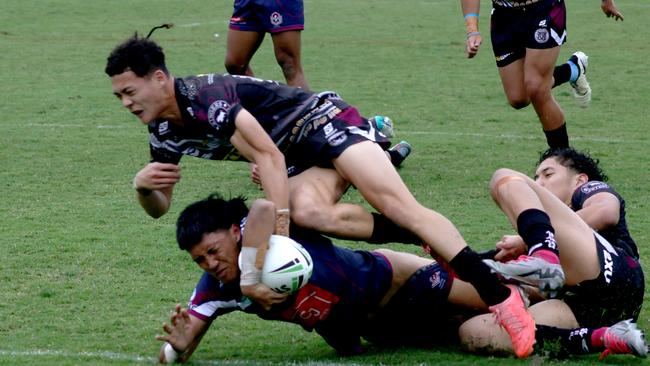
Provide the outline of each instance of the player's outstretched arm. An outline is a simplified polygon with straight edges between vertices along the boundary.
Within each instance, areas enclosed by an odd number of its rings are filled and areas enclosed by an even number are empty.
[[[164,215],[169,209],[174,185],[180,180],[180,166],[175,164],[165,163],[153,162],[148,164],[135,175],[133,183],[138,201],[145,211],[153,218],[158,218]]]
[[[623,15],[621,13],[618,9],[614,2],[614,0],[602,0],[601,3],[601,8],[604,14],[609,18],[615,18],[613,19],[617,21],[619,20],[623,21],[624,19]]]
[[[180,363],[185,363],[189,358],[197,347],[201,339],[211,324],[189,314],[186,308],[182,308],[180,304],[177,304],[169,319],[171,324],[163,323],[163,329],[166,335],[157,335],[156,339],[164,342],[160,349],[159,358],[159,362],[163,364]]]
[[[466,26],[466,53],[468,58],[472,58],[477,54],[481,44],[482,44],[482,38],[478,28],[478,23],[480,8],[480,0],[461,0],[461,6]]]

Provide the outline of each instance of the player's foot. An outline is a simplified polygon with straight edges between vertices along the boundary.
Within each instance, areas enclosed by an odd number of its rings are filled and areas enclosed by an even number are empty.
[[[377,115],[369,119],[369,121],[377,130],[383,134],[388,138],[394,137],[394,133],[393,124],[392,120],[386,116]]]
[[[563,288],[565,277],[563,270],[560,264],[555,264],[537,257],[525,255],[520,255],[518,259],[509,261],[504,263],[488,259],[483,261],[496,273],[507,280],[512,280],[518,283],[536,287],[554,297],[559,289]]]
[[[388,153],[391,159],[391,163],[396,167],[399,167],[403,162],[410,154],[412,151],[412,147],[407,141],[402,141],[388,149]]]
[[[579,69],[579,75],[576,81],[570,83],[573,89],[573,94],[577,103],[580,107],[585,108],[589,106],[591,101],[591,89],[589,84],[586,78],[586,72],[588,64],[588,57],[585,53],[581,51],[576,51],[573,55],[570,60],[574,62]]]
[[[599,360],[604,358],[610,354],[632,354],[635,356],[644,358],[647,357],[648,350],[648,346],[645,340],[644,332],[638,329],[635,323],[630,319],[616,323],[616,324],[607,328],[603,337],[604,344],[606,349],[600,354]]]
[[[535,324],[533,319],[526,309],[527,298],[523,294],[516,285],[508,285],[511,291],[510,296],[503,302],[489,307],[490,312],[495,314],[499,323],[508,333],[511,339],[514,352],[518,358],[524,358],[530,355],[533,351],[533,345],[535,342]]]

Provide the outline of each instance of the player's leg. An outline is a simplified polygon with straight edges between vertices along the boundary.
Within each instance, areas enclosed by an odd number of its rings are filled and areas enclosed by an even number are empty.
[[[523,238],[526,235],[535,235],[521,231],[533,231],[541,227],[543,231],[547,230],[530,213],[540,215],[539,211],[545,213],[550,220],[559,252],[560,260],[566,277],[566,284],[571,285],[597,277],[600,272],[600,266],[593,231],[578,215],[549,191],[539,185],[523,174],[509,169],[499,169],[494,174],[490,184],[492,197],[509,219],[514,228],[518,229]],[[537,243],[526,243],[533,246]]]
[[[283,74],[288,85],[299,87],[309,90],[309,86],[303,71],[301,60],[301,30],[290,30],[277,33],[272,33],[272,37],[275,55],[277,61],[282,70]]]
[[[524,108],[530,104],[530,100],[526,91],[524,79],[524,58],[512,62],[505,66],[498,67],[499,76],[500,76],[503,88],[509,103],[513,108],[518,109]]]
[[[227,48],[224,65],[228,73],[235,75],[240,75],[253,76],[253,72],[250,66],[250,62],[253,56],[261,44],[264,38],[265,33],[254,31],[245,31],[229,29],[227,37]]]
[[[539,118],[547,138],[547,142],[550,147],[564,147],[569,145],[566,129],[564,114],[561,108],[551,93],[553,82],[553,72],[560,50],[560,46],[546,49],[527,49],[524,65],[525,80],[526,92]]]
[[[348,146],[333,162],[340,174],[354,185],[369,203],[392,221],[416,234],[444,259],[449,263],[459,276],[474,285],[484,302],[491,306],[491,310],[500,313],[500,323],[506,327],[511,336],[519,357],[526,357],[532,350],[534,327],[532,320],[525,310],[522,299],[515,289],[502,285],[475,253],[467,245],[456,227],[444,216],[423,206],[417,202],[388,160],[384,158],[382,149],[376,144],[370,141],[365,141]]]

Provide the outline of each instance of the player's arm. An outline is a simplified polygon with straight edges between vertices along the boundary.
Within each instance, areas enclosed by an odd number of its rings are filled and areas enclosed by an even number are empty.
[[[153,218],[158,218],[164,215],[168,211],[171,204],[172,194],[174,185],[180,180],[180,169],[179,165],[167,163],[152,162],[148,164],[135,175],[133,183],[138,201],[145,211]]]
[[[604,14],[609,18],[614,18],[616,21],[620,19],[623,22],[624,18],[620,11],[618,9],[614,2],[614,0],[602,0],[601,3],[601,8]]]
[[[159,358],[159,363],[185,363],[190,357],[199,344],[203,336],[212,323],[203,320],[188,313],[187,309],[183,308],[178,303],[173,311],[170,320],[171,324],[163,323],[163,329],[166,335],[157,335],[156,339],[164,342],[160,349]]]
[[[466,27],[466,52],[468,58],[473,58],[477,53],[482,42],[482,38],[478,28],[478,23],[480,8],[480,0],[461,0],[461,6]]]
[[[598,231],[610,227],[614,226],[618,223],[620,215],[620,201],[615,195],[609,192],[600,192],[586,199],[581,209],[576,212],[591,228]]]
[[[288,179],[284,155],[281,153],[268,134],[261,126],[254,116],[244,109],[240,109],[235,118],[235,131],[230,140],[234,147],[243,155],[257,166],[262,187],[267,198],[274,203],[279,213],[282,213],[287,219],[286,225],[277,228],[276,233],[282,235],[288,235],[289,196]]]
[[[269,243],[269,239],[275,230],[276,220],[276,207],[274,203],[265,199],[258,199],[252,204],[247,217],[246,228],[242,240],[242,247],[239,261],[241,266],[240,285],[243,294],[264,307],[267,311],[273,304],[280,303],[286,299],[287,295],[276,293],[267,286],[261,283],[261,271]]]

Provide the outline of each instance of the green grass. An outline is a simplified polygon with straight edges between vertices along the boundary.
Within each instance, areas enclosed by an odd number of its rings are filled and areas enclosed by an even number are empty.
[[[231,13],[232,1],[129,1],[34,0],[4,2],[0,14],[1,115],[0,126],[0,215],[2,219],[0,281],[0,365],[122,365],[154,362],[159,345],[153,338],[175,302],[185,303],[201,272],[174,244],[174,220],[185,205],[214,191],[253,198],[261,195],[248,181],[247,165],[184,158],[182,181],[175,190],[175,201],[170,213],[159,220],[149,219],[135,202],[131,185],[133,174],[148,161],[147,131],[119,105],[111,93],[109,80],[103,73],[106,57],[114,46],[137,30],[142,33],[166,21],[177,25],[171,30],[161,30],[153,37],[165,48],[170,69],[178,76],[223,70],[227,21]],[[304,68],[313,90],[335,90],[366,115],[384,113],[396,121],[398,138],[410,141],[416,149],[400,172],[418,200],[450,217],[473,247],[485,250],[510,228],[490,199],[486,188],[492,171],[503,166],[530,172],[538,153],[546,144],[531,107],[517,112],[507,105],[494,64],[488,39],[475,60],[464,59],[464,29],[458,1],[380,1],[307,0],[303,48]],[[569,1],[569,38],[559,58],[565,59],[577,48],[590,54],[589,79],[595,94],[592,107],[583,111],[575,105],[566,85],[554,92],[566,114],[573,144],[600,157],[612,183],[627,200],[629,228],[639,244],[645,266],[650,265],[650,223],[647,116],[645,108],[650,97],[647,75],[649,48],[644,36],[650,7],[641,1],[621,0],[616,2],[626,17],[625,23],[610,21],[600,13],[598,2]],[[550,361],[540,356],[525,361],[467,355],[455,349],[372,351],[363,356],[341,360],[318,336],[292,325],[258,320],[252,316],[235,314],[216,321],[193,358],[194,364],[495,364],[538,364]],[[252,62],[255,72],[263,78],[282,79],[268,38]],[[488,34],[489,1],[482,1],[481,31]],[[605,364],[638,364],[630,357],[610,357]],[[647,308],[639,319],[641,329],[650,329]],[[591,365],[597,357],[574,358],[571,363]],[[351,190],[345,200],[362,203],[360,196]],[[417,247],[388,246],[418,253]]]

